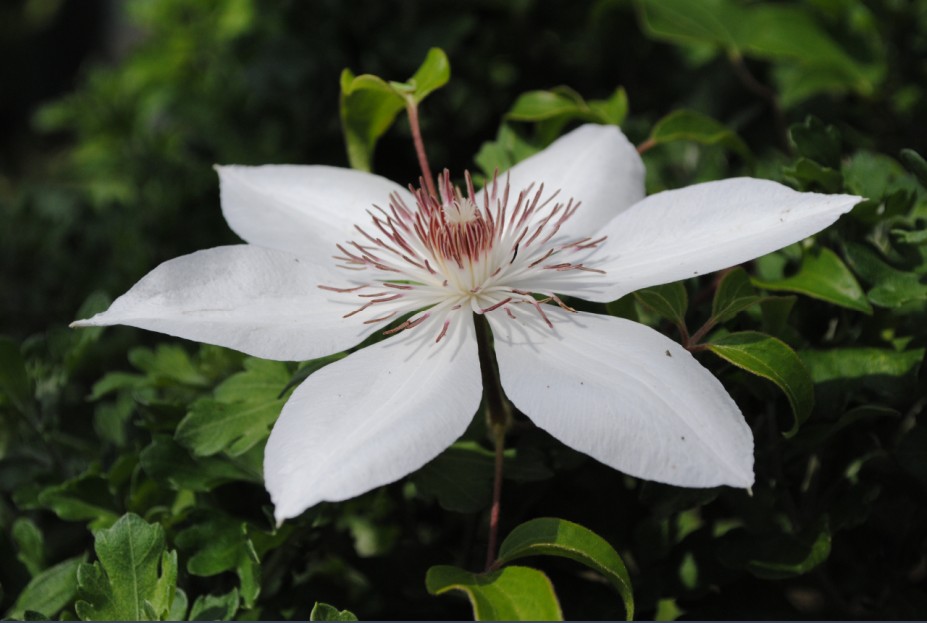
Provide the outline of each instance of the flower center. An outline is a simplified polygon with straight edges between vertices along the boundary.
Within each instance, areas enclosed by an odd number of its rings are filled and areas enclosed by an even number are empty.
[[[570,238],[559,233],[562,227],[577,211],[581,204],[573,199],[558,202],[559,190],[546,195],[542,184],[521,189],[512,202],[508,180],[504,184],[494,177],[481,191],[476,191],[469,173],[465,175],[466,194],[452,184],[447,170],[439,179],[439,198],[422,189],[411,189],[415,203],[412,207],[398,194],[391,195],[387,210],[376,205],[369,211],[372,227],[354,226],[362,238],[339,245],[338,266],[358,273],[353,285],[344,289],[322,284],[323,289],[357,296],[359,305],[344,317],[372,315],[363,323],[387,323],[408,312],[421,312],[387,333],[412,328],[431,319],[443,319],[437,338],[438,342],[446,334],[453,312],[467,306],[476,314],[503,313],[514,318],[519,307],[538,313],[550,325],[542,305],[551,301],[569,310],[552,289],[573,271],[605,273],[583,264],[605,238]]]

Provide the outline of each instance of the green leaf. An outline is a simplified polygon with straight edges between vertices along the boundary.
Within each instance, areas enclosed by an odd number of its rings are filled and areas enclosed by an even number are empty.
[[[341,75],[340,114],[349,163],[352,168],[364,171],[372,171],[372,159],[377,141],[391,126],[399,112],[405,108],[405,103],[400,95],[384,81],[376,77],[364,75],[355,77],[349,69],[345,69]]]
[[[674,43],[710,43],[732,51],[739,50],[741,46],[737,23],[742,22],[744,12],[735,4],[720,0],[703,0],[699,2],[693,2],[689,0],[637,0],[636,4],[640,11],[642,27],[650,36]]]
[[[561,609],[552,585],[546,575],[535,569],[517,566],[511,566],[484,574],[475,574],[455,567],[442,565],[429,568],[426,577],[426,588],[431,595],[440,595],[452,590],[459,590],[466,594],[472,606],[475,620],[516,621],[556,621],[563,620]]]
[[[447,84],[450,78],[450,65],[447,57],[443,50],[435,47],[429,50],[423,63],[408,82],[414,87],[413,98],[417,104],[424,100],[431,93]]]
[[[804,255],[801,267],[795,275],[776,281],[752,280],[755,286],[768,290],[779,292],[793,292],[803,294],[830,303],[867,314],[872,314],[872,308],[860,286],[850,270],[834,252],[826,248],[817,248]]]
[[[59,563],[34,576],[20,594],[11,608],[6,614],[6,618],[22,619],[27,611],[37,612],[42,614],[46,619],[53,617],[73,600],[77,593],[78,585],[77,574],[79,566],[85,561],[86,556],[82,555]]]
[[[25,517],[19,517],[14,521],[11,531],[12,540],[16,543],[17,553],[17,558],[27,569],[32,577],[39,574],[45,567],[44,536],[35,523]]]
[[[781,534],[757,535],[738,530],[729,533],[720,539],[718,556],[725,565],[746,570],[753,575],[761,579],[774,580],[804,575],[825,561],[829,557],[832,539],[827,521],[820,521],[805,533],[797,535]]]
[[[519,162],[538,152],[539,147],[522,138],[510,125],[503,123],[500,127],[495,140],[483,144],[474,159],[476,163],[488,178],[495,174],[493,173],[506,171]]]
[[[923,348],[899,352],[894,350],[862,347],[803,351],[801,355],[819,391],[831,389],[827,398],[844,398],[850,393],[864,389],[874,392],[887,399],[894,400],[906,395],[917,381],[917,373],[925,352]]]
[[[176,552],[166,552],[164,531],[159,524],[149,524],[136,514],[125,514],[111,528],[95,532],[95,550],[99,561],[92,564],[81,564],[77,573],[80,597],[76,604],[77,614],[84,620],[155,620],[166,617],[172,605],[176,588],[177,560]]]
[[[787,166],[782,168],[783,175],[796,183],[801,190],[820,190],[827,193],[837,193],[843,188],[844,179],[841,172],[808,159],[801,156],[793,166]]]
[[[309,621],[358,621],[357,617],[351,612],[347,610],[340,610],[328,604],[320,602],[316,602],[311,611]]]
[[[709,145],[720,145],[738,154],[746,160],[752,160],[753,156],[749,149],[737,134],[718,121],[695,111],[683,109],[679,109],[670,113],[655,124],[651,132],[650,140],[657,145],[678,141],[689,141]]]
[[[7,396],[10,402],[17,411],[22,414],[32,413],[33,405],[33,391],[31,382],[27,374],[24,361],[17,344],[7,337],[0,337],[0,391]]]
[[[209,382],[196,368],[186,351],[181,346],[166,344],[160,344],[153,350],[146,348],[136,348],[129,352],[129,360],[135,367],[144,372],[158,383],[165,384],[178,383],[195,387],[207,387]]]
[[[798,152],[805,157],[832,169],[838,169],[840,165],[841,149],[841,138],[837,129],[831,125],[826,125],[814,116],[809,115],[803,123],[792,124],[789,129],[789,135]]]
[[[208,491],[223,483],[236,480],[258,483],[262,482],[261,474],[255,471],[251,467],[236,460],[220,456],[194,458],[181,446],[168,436],[156,435],[151,444],[140,453],[140,464],[147,474],[153,479],[176,489],[188,489],[194,491]]]
[[[434,496],[442,508],[453,512],[470,513],[479,511],[487,507],[491,501],[493,476],[494,470],[492,453],[484,450],[475,444],[466,445],[455,444],[415,473],[412,480],[423,493]]]
[[[685,327],[685,315],[688,304],[687,292],[683,282],[674,282],[637,291],[634,295],[638,302],[681,327]]]
[[[565,520],[553,518],[539,518],[524,523],[516,527],[501,544],[497,561],[494,566],[506,565],[515,560],[529,556],[543,555],[564,557],[581,563],[605,576],[621,595],[626,611],[627,620],[632,620],[634,615],[634,601],[630,579],[626,568],[621,558],[615,549],[601,537],[584,527]]]
[[[224,515],[213,513],[180,532],[175,539],[177,546],[188,554],[187,570],[194,575],[207,577],[234,570],[240,579],[240,594],[245,607],[252,608],[260,592],[260,560],[248,535],[247,524]]]
[[[874,285],[867,293],[868,300],[877,307],[898,308],[908,304],[927,300],[927,285],[922,275],[897,269],[884,262],[877,254],[864,245],[856,243],[846,243],[845,250],[847,260],[850,265],[863,280]]]
[[[406,108],[409,97],[415,106],[431,93],[446,84],[450,76],[450,66],[445,53],[437,48],[432,48],[415,74],[406,83],[390,82],[369,74],[356,76],[348,69],[343,70],[341,77],[340,113],[349,162],[352,168],[367,171],[372,171],[372,160],[377,141],[391,126],[399,112]]]
[[[46,488],[39,493],[37,500],[40,506],[50,509],[62,519],[70,521],[88,521],[91,529],[107,527],[113,524],[119,516],[114,504],[113,496],[107,480],[94,472],[89,472],[61,484]]]
[[[249,359],[245,361],[245,371],[231,376],[214,390],[215,399],[202,399],[194,403],[186,416],[179,424],[175,433],[175,439],[190,450],[196,457],[211,456],[225,450],[231,457],[241,455],[269,436],[270,428],[276,420],[285,401],[279,396],[290,377],[286,364],[279,362]]]
[[[515,103],[506,115],[510,120],[535,122],[565,115],[580,114],[588,114],[588,108],[580,105],[573,99],[559,92],[538,90],[525,93],[519,96]]]
[[[810,416],[814,403],[814,394],[812,381],[809,372],[796,353],[782,341],[767,335],[750,331],[730,334],[716,339],[706,345],[708,350],[745,371],[773,382],[786,394],[792,409],[794,418],[792,427],[785,434],[788,438],[797,433],[801,424]]]
[[[230,592],[222,595],[201,595],[195,601],[191,609],[189,619],[191,621],[214,621],[218,620],[223,621],[231,620],[235,615],[239,607],[239,596],[237,588],[233,588]]]
[[[927,161],[917,152],[912,149],[902,149],[900,153],[901,162],[907,170],[913,174],[924,188],[927,188]]]
[[[739,267],[735,267],[724,275],[717,287],[713,300],[711,317],[718,323],[723,323],[733,318],[740,312],[761,301],[762,297],[758,296],[752,286],[748,275],[745,270]]]

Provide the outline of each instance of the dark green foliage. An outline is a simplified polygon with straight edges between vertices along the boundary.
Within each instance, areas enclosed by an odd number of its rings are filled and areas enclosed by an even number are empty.
[[[13,618],[234,619],[467,618],[473,610],[455,594],[463,591],[483,615],[624,619],[630,592],[638,618],[924,618],[927,614],[927,386],[923,364],[927,342],[927,74],[927,1],[872,2],[620,1],[580,2],[286,2],[152,0],[123,3],[90,2],[80,17],[71,3],[21,2],[2,10],[3,84],[16,84],[3,106],[0,186],[2,286],[0,366],[0,614]],[[161,261],[193,250],[237,241],[220,216],[214,163],[347,163],[339,101],[345,68],[390,80],[411,77],[434,45],[447,52],[451,80],[436,52],[415,84],[393,83],[380,128],[344,121],[360,135],[350,161],[406,184],[418,174],[402,97],[418,99],[432,166],[491,175],[534,153],[580,121],[616,124],[645,149],[649,192],[745,174],[773,178],[805,191],[858,193],[867,200],[816,237],[728,271],[650,289],[605,306],[570,301],[586,310],[634,317],[693,347],[731,393],[754,431],[757,480],[751,495],[734,489],[690,490],[634,480],[566,448],[519,415],[507,442],[502,509],[502,567],[482,572],[493,460],[481,418],[447,451],[411,477],[350,501],[319,506],[276,528],[261,474],[264,442],[290,390],[338,355],[298,365],[268,362],[129,329],[67,330],[70,321],[92,315]]]

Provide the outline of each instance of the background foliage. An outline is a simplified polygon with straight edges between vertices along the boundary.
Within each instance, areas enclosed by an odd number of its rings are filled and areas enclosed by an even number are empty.
[[[316,600],[315,617],[408,618],[467,618],[467,601],[428,595],[461,579],[437,564],[480,570],[492,468],[480,417],[459,443],[410,478],[342,504],[323,504],[275,530],[260,472],[263,443],[292,385],[334,358],[297,365],[255,360],[233,352],[127,329],[69,331],[66,323],[101,308],[159,262],[193,250],[236,241],[220,217],[214,163],[347,163],[338,112],[342,69],[400,80],[413,73],[430,47],[441,46],[451,60],[452,80],[422,105],[423,128],[434,165],[491,172],[533,152],[579,121],[618,123],[635,143],[647,143],[648,191],[745,174],[776,179],[803,190],[857,193],[868,200],[823,234],[734,270],[647,291],[607,305],[608,313],[637,317],[675,337],[707,327],[701,361],[717,374],[741,407],[755,434],[757,483],[751,495],[730,489],[687,490],[633,480],[574,453],[521,419],[510,439],[503,503],[503,535],[537,517],[562,517],[592,530],[622,554],[640,618],[923,618],[927,613],[927,433],[923,363],[927,333],[927,165],[918,154],[927,154],[927,3],[922,0],[822,0],[778,4],[732,0],[361,2],[153,1],[120,3],[22,0],[3,6],[0,176],[2,280],[0,370],[0,611],[8,617],[111,619],[309,618]],[[624,618],[621,583],[564,559],[529,559],[551,579],[569,618]],[[401,117],[377,144],[372,169],[397,181],[418,175],[407,126]],[[535,582],[529,571],[505,571],[513,582]]]

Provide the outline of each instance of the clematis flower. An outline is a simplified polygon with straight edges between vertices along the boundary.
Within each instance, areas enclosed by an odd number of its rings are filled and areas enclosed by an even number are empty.
[[[301,384],[286,403],[265,447],[264,478],[281,522],[322,501],[342,501],[403,477],[436,457],[463,433],[479,406],[483,392],[473,314],[484,315],[491,328],[502,388],[516,408],[565,444],[631,476],[687,487],[753,485],[753,437],[738,407],[720,383],[680,345],[648,327],[625,319],[574,311],[561,296],[607,302],[644,287],[676,281],[735,265],[793,243],[830,225],[860,199],[854,196],[800,193],[771,181],[743,178],[705,183],[644,197],[644,164],[618,128],[586,125],[570,133],[476,191],[468,176],[463,190],[453,187],[447,174],[439,178],[439,197],[406,189],[377,175],[325,166],[219,166],[222,210],[230,226],[248,244],[213,248],[170,260],[152,271],[102,313],[75,326],[128,325],[236,349],[253,356],[281,360],[307,360],[350,349],[378,330],[391,336],[323,368]]]

